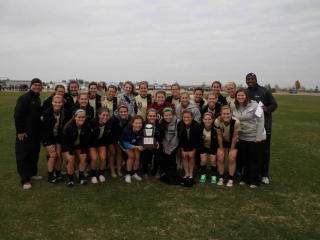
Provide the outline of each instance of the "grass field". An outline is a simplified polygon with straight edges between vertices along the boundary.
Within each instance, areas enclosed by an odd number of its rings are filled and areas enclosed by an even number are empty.
[[[33,182],[33,189],[29,191],[22,190],[16,168],[14,150],[15,131],[13,117],[13,111],[16,100],[20,93],[0,92],[0,154],[0,190],[1,194],[0,201],[2,208],[0,212],[0,239],[201,239],[320,239],[320,177],[320,147],[320,136],[318,132],[320,123],[320,97],[308,95],[275,95],[279,107],[273,115],[272,156],[270,170],[270,184],[256,189],[240,186],[238,177],[235,181],[235,186],[231,188],[206,183],[197,185],[192,188],[165,185],[153,178],[129,184],[112,178],[107,171],[107,182],[84,187],[77,184],[73,189],[68,189],[65,184],[51,185],[47,182],[46,159],[42,148],[39,164],[39,172],[45,179],[40,182]],[[40,96],[44,99],[50,93],[44,93]]]

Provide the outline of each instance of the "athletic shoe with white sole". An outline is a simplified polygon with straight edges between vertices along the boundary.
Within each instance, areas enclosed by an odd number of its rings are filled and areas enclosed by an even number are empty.
[[[254,189],[259,187],[256,185],[249,185],[251,186],[249,187]]]
[[[202,174],[199,181],[201,183],[205,183],[206,181],[206,174]]]
[[[98,183],[97,176],[96,178],[95,176],[91,178],[91,182],[95,184]]]
[[[125,182],[127,183],[131,183],[131,178],[130,174],[127,174],[125,177]]]
[[[143,180],[142,179],[136,172],[133,176],[132,174],[132,179],[139,181]]]
[[[214,176],[211,176],[211,183],[213,184],[217,184],[217,180],[216,176],[212,175]]]
[[[67,184],[68,189],[69,188],[73,188],[75,184],[74,183],[73,181],[69,181]]]
[[[84,177],[88,177],[89,175],[85,170],[84,173]]]
[[[32,184],[31,186],[30,182],[26,182],[23,186],[23,189],[27,190],[32,189]]]
[[[233,187],[233,180],[228,180],[227,184],[225,185],[228,187]]]
[[[104,176],[103,175],[99,175],[99,181],[101,182],[105,182],[106,180]]]
[[[38,181],[43,179],[43,177],[38,175],[35,175],[30,178],[32,180]]]
[[[267,184],[269,184],[269,178],[267,177],[262,177],[262,183]]]
[[[82,180],[78,183],[81,183],[79,184],[83,186],[87,185],[87,181],[86,180]]]
[[[224,180],[223,178],[219,178],[219,180],[217,184],[217,185],[221,186],[222,184],[223,186]]]
[[[239,184],[243,186],[246,184],[244,181],[240,181],[240,183]]]

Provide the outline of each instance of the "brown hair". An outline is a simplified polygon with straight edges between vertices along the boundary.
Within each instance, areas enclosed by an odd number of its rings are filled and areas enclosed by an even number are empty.
[[[72,84],[76,84],[79,90],[79,84],[76,80],[72,80],[70,81],[69,82],[67,86],[67,90],[70,94],[70,85]]]
[[[132,125],[135,120],[140,119],[142,122],[142,124],[144,120],[143,120],[142,116],[138,115],[136,115],[132,117],[129,123],[129,125]]]
[[[235,96],[235,105],[236,109],[239,109],[240,104],[237,99],[237,97],[238,93],[243,92],[245,94],[246,98],[243,104],[245,107],[249,104],[247,103],[251,103],[251,101],[246,90],[247,89],[241,88],[240,88],[236,91]]]
[[[171,90],[173,86],[177,86],[180,91],[180,85],[177,83],[171,85]]]
[[[232,115],[232,111],[230,106],[228,105],[223,105],[220,110],[220,116],[218,118],[219,123],[220,122],[224,121],[222,119],[222,115],[221,115],[223,110],[229,109],[229,110]]]
[[[214,81],[212,84],[212,88],[215,83],[219,84],[219,85],[221,89],[222,85],[221,82],[217,81]]]
[[[89,91],[90,87],[90,86],[94,85],[95,86],[98,88],[98,84],[95,82],[91,82],[90,84],[89,82],[88,89]]]
[[[134,84],[130,81],[126,81],[123,86],[126,87],[124,86],[128,84],[131,85],[132,89],[131,93],[135,96],[139,95],[138,94],[138,93],[139,92],[135,91]]]
[[[182,133],[184,128],[186,128],[186,125],[183,121],[183,115],[186,114],[190,114],[193,120],[194,116],[193,112],[189,109],[186,109],[182,112],[181,117],[181,122],[179,134],[180,137]]]

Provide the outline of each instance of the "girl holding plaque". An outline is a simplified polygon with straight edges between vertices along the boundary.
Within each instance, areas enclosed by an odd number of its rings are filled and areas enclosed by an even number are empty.
[[[201,128],[199,124],[194,120],[194,116],[191,110],[187,109],[182,112],[181,119],[178,125],[179,139],[179,145],[181,148],[181,153],[182,161],[185,173],[185,177],[183,178],[189,179],[194,183],[193,174],[195,163],[195,156],[198,145],[201,140]]]
[[[162,152],[162,144],[161,144],[163,137],[163,132],[160,125],[159,121],[157,119],[157,111],[152,108],[147,111],[146,120],[143,125],[144,127],[148,124],[150,124],[155,127],[154,128],[154,133],[153,138],[154,136],[156,140],[157,148],[155,149],[149,149],[151,150],[146,149],[145,151],[141,152],[142,172],[144,178],[148,178],[148,166],[150,162],[150,160],[154,159],[153,169],[152,173],[155,177],[156,178],[160,178],[160,173],[159,169]]]
[[[203,120],[202,118],[203,123],[201,126],[201,133],[202,135],[201,142],[198,149],[200,154],[200,168],[201,172],[200,183],[202,183],[206,182],[206,168],[208,157],[210,158],[211,172],[211,181],[212,185],[217,183],[216,179],[217,167],[216,155],[218,146],[217,138],[217,134],[213,124],[214,120],[214,116],[211,112],[207,112],[203,114]]]
[[[140,176],[137,173],[140,163],[140,152],[144,150],[142,146],[142,138],[144,135],[142,126],[143,122],[143,118],[138,115],[132,117],[131,123],[126,127],[124,128],[122,132],[119,136],[119,144],[124,152],[129,156],[126,163],[126,170],[125,183],[131,183],[131,179],[134,179],[140,181],[142,180]]]

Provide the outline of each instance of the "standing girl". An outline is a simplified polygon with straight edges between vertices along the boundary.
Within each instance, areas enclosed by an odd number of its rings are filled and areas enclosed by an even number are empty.
[[[77,99],[78,103],[77,103],[69,109],[68,113],[67,120],[70,120],[74,114],[78,109],[81,109],[85,111],[86,115],[86,119],[87,121],[93,118],[94,118],[94,108],[91,106],[90,106],[88,98],[89,98],[87,93],[85,92],[80,92]]]
[[[256,188],[259,186],[260,182],[259,176],[261,171],[262,163],[262,159],[265,147],[265,143],[266,135],[264,128],[264,115],[257,116],[256,111],[259,106],[255,101],[251,101],[249,98],[246,90],[242,88],[237,90],[235,97],[235,108],[233,112],[234,116],[240,120],[241,125],[241,129],[239,133],[239,139],[240,161],[242,161],[244,168],[243,174],[240,183],[242,185],[246,184],[250,184],[250,188]]]
[[[122,133],[123,129],[127,126],[130,121],[132,117],[128,114],[128,109],[127,105],[121,104],[110,119],[112,123],[113,128],[114,132],[113,137],[110,141],[111,141],[109,145],[108,145],[110,153],[109,156],[109,165],[112,177],[123,176],[122,171],[121,173],[122,161],[122,151],[119,144],[118,143],[118,136]],[[115,159],[116,157],[117,165],[117,174],[115,173],[114,164]],[[125,159],[127,157],[125,153],[124,155]]]
[[[128,114],[132,116],[136,115],[135,114],[134,110],[135,102],[135,96],[136,96],[139,94],[134,90],[134,86],[132,82],[130,81],[126,81],[124,85],[124,93],[122,93],[117,96],[120,100],[120,103],[123,104],[127,105],[128,109]]]
[[[225,152],[228,148],[229,172],[229,179],[227,183],[228,188],[233,186],[233,182],[236,165],[236,159],[238,148],[238,134],[240,130],[240,122],[236,117],[232,117],[232,113],[231,109],[229,105],[225,105],[221,107],[221,114],[215,121],[215,125],[218,139],[218,143],[219,147],[217,151],[218,169],[219,174],[219,178],[218,185],[223,185],[224,181],[224,168]]]
[[[131,183],[131,178],[140,181],[142,180],[140,176],[138,176],[137,171],[139,167],[140,163],[140,152],[144,150],[142,146],[143,128],[142,130],[143,119],[141,116],[137,115],[131,119],[131,124],[124,128],[122,132],[119,136],[119,144],[124,152],[127,154],[128,158],[126,164],[126,171],[125,182]]]
[[[212,92],[216,94],[217,100],[218,103],[222,105],[227,105],[227,102],[225,97],[221,95],[220,91],[221,91],[222,86],[221,82],[217,81],[214,81],[212,84]]]
[[[55,90],[53,94],[49,97],[44,100],[42,108],[42,112],[43,112],[48,108],[52,106],[53,96],[57,95],[61,95],[62,97],[64,96],[65,92],[65,87],[62,85],[57,85],[55,88]],[[63,104],[64,104],[64,100],[65,101],[63,97]]]
[[[63,95],[56,95],[52,96],[52,105],[45,110],[43,114],[43,121],[40,133],[42,143],[45,148],[47,155],[48,180],[49,183],[56,183],[63,182],[63,178],[61,176],[62,156],[61,152],[61,148],[62,128],[65,122],[66,111],[63,107],[64,102]],[[54,169],[56,174],[56,177],[54,177]]]
[[[152,98],[151,94],[148,94],[148,83],[143,81],[139,83],[139,96],[138,94],[135,98],[135,113],[138,115],[142,116],[144,120],[146,119],[146,115],[148,106],[151,104],[153,99]]]
[[[200,162],[201,160],[200,165],[201,175],[200,182],[202,183],[206,182],[206,168],[208,157],[208,155],[210,159],[211,171],[211,183],[216,184],[217,165],[216,156],[218,146],[217,135],[213,122],[214,122],[214,117],[212,113],[208,112],[206,112],[203,116],[203,123],[201,126],[202,140],[199,144]]]
[[[161,167],[161,173],[165,173],[169,170],[175,170],[177,169],[176,162],[176,156],[177,150],[179,143],[179,139],[178,135],[177,126],[179,121],[174,114],[174,112],[173,108],[168,107],[163,109],[163,117],[160,121],[161,126],[164,131],[164,135],[162,143],[163,147],[163,154],[160,169]]]
[[[74,169],[75,155],[79,160],[79,177],[78,182],[82,185],[87,185],[87,183],[84,179],[84,173],[86,161],[86,152],[88,148],[90,139],[91,129],[90,124],[86,120],[86,115],[84,109],[79,109],[74,113],[74,117],[65,125],[63,132],[62,145],[62,151],[65,156],[67,164],[67,170],[69,177],[69,181],[66,185],[70,188],[74,187],[74,181],[73,179]]]
[[[181,119],[178,125],[179,137],[179,146],[181,147],[181,151],[182,163],[184,168],[185,174],[184,178],[188,178],[193,180],[193,174],[195,163],[195,157],[199,142],[201,141],[201,129],[199,124],[194,120],[194,116],[191,110],[187,109],[182,112]]]
[[[236,85],[234,82],[228,82],[227,85],[227,92],[229,96],[226,99],[226,100],[231,107],[232,110],[235,106],[234,102],[235,102]]]
[[[147,111],[147,113],[146,120],[143,125],[144,128],[147,124],[151,124],[154,128],[154,136],[156,140],[157,145],[156,149],[149,150],[147,149],[142,152],[141,151],[142,172],[144,178],[148,178],[148,167],[151,162],[153,157],[154,161],[152,174],[157,178],[160,178],[160,173],[159,168],[161,159],[162,151],[163,151],[162,146],[163,132],[160,125],[159,120],[157,120],[157,111],[152,108]]]
[[[97,95],[98,88],[98,84],[95,82],[91,82],[88,86],[88,90],[89,90],[88,94],[89,98],[89,102],[90,106],[92,106],[94,110],[94,117],[96,117],[96,110],[100,108],[102,106],[101,103],[101,97],[98,93]]]
[[[103,107],[107,107],[110,111],[110,117],[112,117],[114,112],[114,110],[115,112],[120,104],[120,99],[116,97],[115,96],[115,95],[117,91],[117,87],[113,85],[109,85],[107,91],[107,96],[101,98],[101,103]]]
[[[107,144],[112,136],[112,123],[108,120],[110,119],[109,108],[99,108],[97,112],[98,117],[90,120],[89,122],[91,126],[92,133],[91,134],[91,138],[89,150],[90,159],[91,159],[90,165],[92,177],[91,180],[92,183],[98,183],[97,176],[100,182],[105,182],[104,171],[106,165],[106,161],[108,153],[107,148]],[[98,155],[97,152],[99,153],[100,161],[98,173],[96,172]],[[114,157],[113,160],[114,162]]]
[[[167,102],[166,101],[166,95],[165,91],[157,91],[156,94],[155,98],[155,102],[151,103],[148,107],[148,109],[154,108],[157,112],[157,119],[159,120],[163,118],[163,109],[170,107],[172,109],[176,108],[175,107],[174,104]]]

